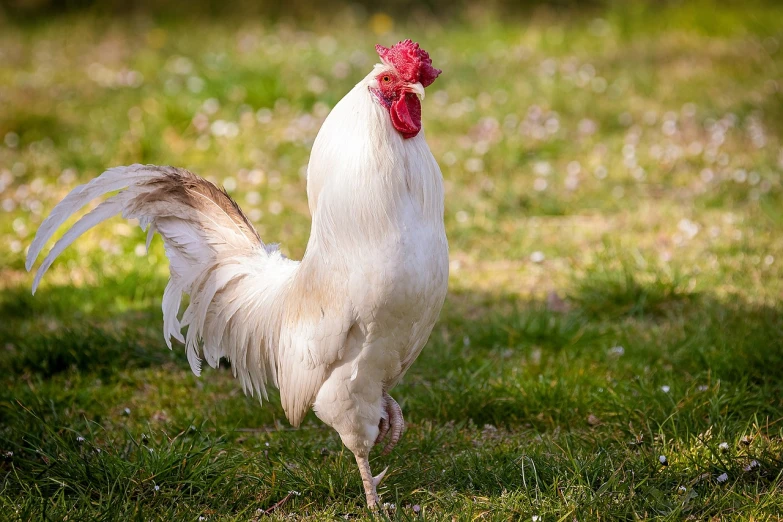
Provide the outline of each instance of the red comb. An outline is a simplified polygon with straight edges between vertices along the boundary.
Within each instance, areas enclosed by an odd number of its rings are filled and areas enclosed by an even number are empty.
[[[418,43],[414,43],[409,38],[389,48],[380,45],[376,45],[376,50],[384,63],[395,68],[402,78],[409,83],[421,82],[422,86],[426,87],[433,83],[434,81],[442,71],[432,67],[432,61],[427,52],[420,48]]]

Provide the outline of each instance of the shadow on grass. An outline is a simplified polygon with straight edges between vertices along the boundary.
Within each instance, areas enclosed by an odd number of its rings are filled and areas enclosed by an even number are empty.
[[[15,326],[9,323],[15,322],[20,325],[42,319],[70,320],[74,324],[83,319],[89,320],[110,318],[135,311],[150,312],[160,309],[160,300],[167,279],[148,273],[132,272],[120,277],[104,277],[95,285],[74,286],[70,285],[46,285],[38,290],[37,295],[32,295],[30,286],[24,285],[16,286],[0,291],[0,315],[4,320],[4,324],[0,326],[0,332]]]
[[[617,252],[611,246],[612,250],[608,258],[601,259],[586,268],[580,276],[573,281],[572,285],[574,289],[570,297],[584,314],[595,320],[615,320],[625,317],[656,319],[670,317],[677,314],[685,315],[699,305],[700,295],[688,288],[689,278],[678,271],[649,264],[643,260],[632,261]]]
[[[69,371],[84,373],[92,373],[103,378],[111,377],[120,369],[143,368],[166,363],[187,367],[187,363],[171,351],[162,348],[160,339],[153,340],[130,328],[115,331],[111,329],[94,326],[78,326],[73,328],[64,328],[49,332],[36,332],[21,336],[9,336],[6,340],[12,355],[8,357],[11,371],[18,374],[29,372],[45,378]]]
[[[638,395],[641,389],[676,385],[682,392],[691,387],[733,383],[761,386],[766,393],[777,389],[783,366],[783,316],[779,308],[745,303],[738,299],[724,301],[685,290],[685,279],[654,276],[638,277],[624,265],[618,269],[588,272],[575,286],[564,311],[553,311],[546,303],[526,301],[510,295],[452,294],[428,345],[400,387],[401,399],[416,415],[445,422],[470,419],[478,425],[532,426],[541,431],[581,422],[607,399],[601,395],[610,389]],[[0,329],[5,349],[0,358],[6,375],[30,374],[44,380],[59,374],[95,375],[108,381],[125,371],[173,363],[178,372],[188,372],[183,350],[176,342],[173,351],[166,350],[161,334],[161,314],[155,296],[161,295],[165,280],[130,277],[117,283],[118,289],[106,292],[106,286],[77,288],[49,286],[32,300],[24,287],[0,292],[0,307],[9,320]],[[116,297],[123,292],[144,296],[144,306],[129,309],[127,302]],[[768,396],[754,403],[757,408],[767,403],[774,411],[782,405]],[[101,310],[93,320],[90,310],[94,304]]]

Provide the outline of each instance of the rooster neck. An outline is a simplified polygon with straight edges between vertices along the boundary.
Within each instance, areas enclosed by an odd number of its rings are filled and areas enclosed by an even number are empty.
[[[423,132],[414,138],[404,139],[393,127],[388,110],[379,103],[368,89],[370,75],[352,89],[334,108],[325,121],[315,141],[308,167],[308,195],[313,224],[308,251],[317,247],[321,255],[338,251],[343,257],[348,252],[365,250],[402,234],[411,226],[443,228],[443,190],[441,173],[425,141]]]

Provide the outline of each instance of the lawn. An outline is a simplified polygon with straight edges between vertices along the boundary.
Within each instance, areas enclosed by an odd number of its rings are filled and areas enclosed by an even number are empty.
[[[419,15],[404,23],[380,12],[338,11],[331,22],[265,22],[257,17],[203,17],[182,21],[138,15],[105,19],[82,13],[24,22],[0,21],[0,402],[0,517],[4,520],[189,520],[370,519],[355,462],[335,433],[310,415],[299,430],[290,429],[276,399],[262,405],[242,394],[227,364],[194,377],[180,345],[169,351],[163,342],[160,303],[168,269],[159,238],[145,255],[143,231],[117,218],[86,235],[58,260],[33,298],[23,259],[39,223],[68,191],[112,166],[137,162],[180,165],[225,186],[255,223],[262,238],[296,259],[304,252],[310,224],[304,176],[310,146],[327,112],[376,62],[373,45],[410,37],[421,42],[444,73],[430,89],[422,108],[427,140],[444,173],[451,266],[449,297],[428,346],[393,394],[405,412],[409,429],[392,456],[372,458],[373,470],[390,469],[379,491],[388,505],[382,516],[397,520],[765,520],[783,517],[783,61],[783,5],[750,3],[626,4],[587,10],[538,10],[506,15],[478,10],[446,20]]]

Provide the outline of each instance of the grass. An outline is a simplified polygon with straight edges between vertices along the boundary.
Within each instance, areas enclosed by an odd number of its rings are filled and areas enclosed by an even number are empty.
[[[781,7],[770,4],[630,4],[587,11],[532,10],[523,20],[478,12],[471,21],[394,21],[386,15],[337,14],[340,26],[225,18],[164,22],[141,16],[106,21],[79,14],[0,27],[0,293],[0,509],[5,520],[247,520],[274,519],[368,519],[356,465],[335,434],[310,415],[300,430],[290,430],[276,401],[261,406],[241,394],[226,365],[193,377],[181,349],[165,350],[159,301],[167,276],[161,242],[143,256],[144,233],[117,219],[86,235],[55,264],[34,298],[22,259],[38,225],[64,193],[112,165],[145,162],[184,166],[227,186],[267,241],[279,241],[291,257],[301,256],[310,230],[303,171],[314,135],[327,112],[374,62],[371,45],[411,36],[419,40],[444,72],[423,103],[427,139],[447,179],[446,224],[451,246],[450,296],[426,350],[394,393],[406,414],[409,429],[393,455],[373,458],[373,470],[390,469],[381,487],[383,501],[396,505],[381,516],[396,520],[779,519],[783,514],[783,212],[783,40]]]

